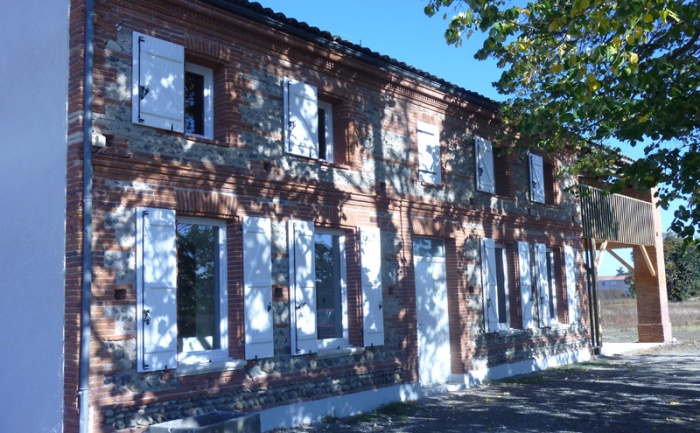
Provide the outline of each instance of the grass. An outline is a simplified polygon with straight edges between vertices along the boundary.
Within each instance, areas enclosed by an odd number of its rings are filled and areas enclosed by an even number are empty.
[[[616,298],[601,299],[601,318],[604,339],[611,342],[626,342],[637,341],[637,327],[638,319],[636,298],[618,297]],[[700,338],[700,298],[695,298],[682,302],[669,302],[669,312],[674,334],[684,340],[695,338]]]

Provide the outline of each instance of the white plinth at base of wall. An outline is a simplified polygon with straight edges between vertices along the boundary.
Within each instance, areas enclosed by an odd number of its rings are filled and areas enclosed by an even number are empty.
[[[477,368],[466,374],[458,375],[452,375],[452,382],[455,384],[462,384],[466,387],[477,385],[486,381],[499,379],[524,374],[530,373],[554,367],[587,361],[591,359],[591,355],[590,350],[586,348],[581,350],[540,357],[522,361],[490,367],[486,365]]]
[[[260,411],[261,430],[265,432],[277,428],[289,428],[318,421],[325,417],[347,417],[370,411],[388,403],[400,401],[411,401],[432,395],[461,390],[483,382],[537,371],[557,366],[586,361],[592,359],[588,348],[573,352],[568,352],[492,367],[485,366],[466,374],[452,375],[452,383],[427,386],[422,386],[417,383],[400,385],[321,399],[305,401]]]

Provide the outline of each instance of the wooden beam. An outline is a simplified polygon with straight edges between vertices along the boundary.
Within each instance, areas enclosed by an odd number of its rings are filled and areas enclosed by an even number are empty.
[[[653,277],[656,277],[656,272],[652,263],[649,256],[645,246],[641,245],[637,246],[640,248],[650,272]]]
[[[609,240],[605,240],[601,245],[599,252],[597,255],[596,262],[595,264],[596,270],[599,268],[601,262],[607,247],[608,241]]]
[[[630,265],[613,250],[608,250],[609,253],[615,258],[631,272],[633,273],[634,271],[634,267]]]

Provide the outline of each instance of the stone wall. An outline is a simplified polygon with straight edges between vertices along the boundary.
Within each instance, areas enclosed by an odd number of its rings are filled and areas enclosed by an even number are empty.
[[[250,410],[417,381],[416,285],[412,254],[412,236],[442,237],[449,246],[447,280],[450,317],[452,372],[460,375],[475,367],[499,365],[587,347],[585,325],[579,324],[487,334],[484,329],[480,239],[487,237],[512,245],[520,239],[555,246],[571,245],[581,251],[578,200],[565,190],[576,181],[568,175],[556,180],[559,199],[549,206],[529,201],[528,153],[519,150],[505,157],[509,180],[503,194],[493,195],[475,191],[474,136],[494,137],[498,127],[494,113],[473,101],[454,101],[436,85],[407,78],[203,5],[177,0],[114,0],[97,4],[95,131],[107,136],[108,146],[95,152],[93,328],[91,378],[92,407],[95,411],[94,431],[107,432],[126,429],[139,433],[153,423],[214,410]],[[142,205],[174,209],[178,214],[226,220],[228,237],[229,351],[234,363],[199,373],[171,371],[143,373],[136,372],[136,209]],[[361,348],[361,313],[350,313],[350,341],[356,349],[331,356],[291,356],[288,245],[287,223],[291,218],[312,221],[319,227],[338,228],[353,236],[363,226],[381,228],[383,301],[385,345]],[[131,32],[150,33],[185,46],[187,57],[213,65],[216,78],[215,139],[202,139],[131,123]],[[244,362],[242,320],[241,217],[260,216],[272,219],[272,255],[274,358]],[[339,158],[335,164],[285,154],[282,128],[283,80],[286,76],[315,84],[323,96],[337,102]],[[416,123],[420,121],[440,126],[443,178],[440,186],[420,183],[417,170]],[[565,167],[570,156],[547,159],[558,167]],[[350,293],[360,293],[356,276],[347,283]],[[194,198],[193,204],[183,204],[184,197]],[[579,293],[585,293],[579,277]]]

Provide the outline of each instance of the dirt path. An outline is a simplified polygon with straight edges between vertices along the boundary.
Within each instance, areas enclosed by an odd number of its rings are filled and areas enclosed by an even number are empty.
[[[679,433],[700,431],[700,339],[680,344],[661,346],[645,352],[626,356],[600,357],[591,362],[557,368],[490,383],[461,392],[428,398],[409,404],[393,404],[373,413],[275,432],[373,432],[443,432],[447,433],[490,432],[668,432]]]

